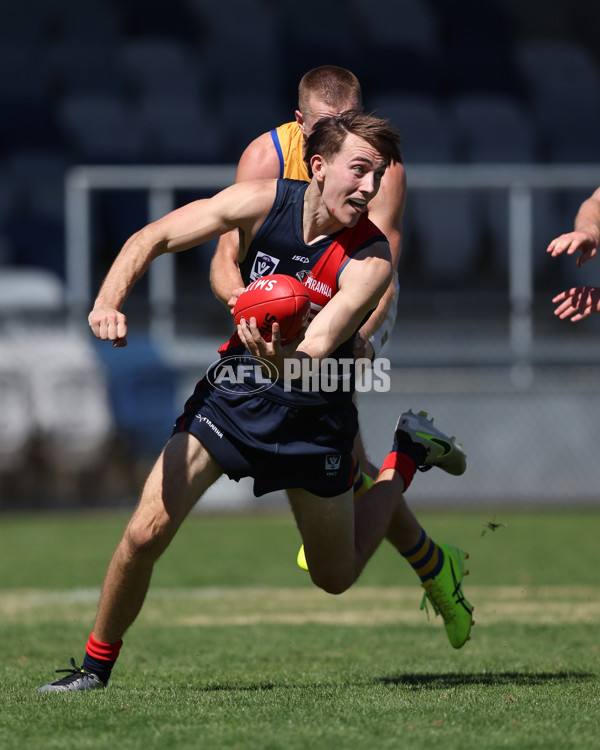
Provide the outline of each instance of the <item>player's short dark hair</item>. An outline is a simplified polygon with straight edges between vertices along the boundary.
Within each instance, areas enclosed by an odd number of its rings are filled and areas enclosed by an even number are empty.
[[[303,112],[307,111],[310,98],[314,97],[328,106],[341,111],[348,108],[349,103],[362,107],[362,96],[360,83],[355,75],[347,69],[333,65],[325,65],[309,70],[301,79],[298,88],[298,109]]]
[[[360,110],[352,110],[336,116],[326,117],[318,120],[306,142],[305,157],[311,178],[313,173],[310,167],[311,158],[317,154],[329,160],[339,153],[348,134],[353,134],[363,139],[376,150],[387,164],[403,162],[399,146],[401,140],[400,135],[388,119],[382,119],[372,114],[367,114]]]

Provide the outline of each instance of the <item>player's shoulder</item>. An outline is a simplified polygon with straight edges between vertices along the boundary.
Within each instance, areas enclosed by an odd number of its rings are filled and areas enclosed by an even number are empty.
[[[233,220],[242,220],[264,218],[275,202],[277,190],[277,179],[254,179],[235,183],[214,196],[215,205],[220,207],[224,214],[228,216]]]
[[[382,180],[378,193],[369,204],[369,215],[375,223],[383,229],[390,226],[400,227],[406,203],[407,191],[407,179],[404,167],[401,163],[397,162],[387,168]]]
[[[263,197],[268,200],[274,201],[277,190],[278,179],[274,178],[255,178],[236,183],[226,189],[232,195],[242,198],[246,195],[250,201],[254,197],[259,199]]]
[[[347,243],[347,250],[350,260],[356,260],[361,262],[368,258],[377,258],[389,262],[391,259],[391,250],[388,240],[378,227],[365,214],[350,232],[349,239]]]
[[[236,182],[258,179],[273,179],[279,177],[279,158],[270,131],[268,131],[255,138],[245,149],[239,161],[236,176]]]
[[[339,288],[347,293],[360,294],[367,289],[373,292],[382,293],[392,281],[392,267],[389,246],[386,241],[380,241],[360,250],[346,262],[339,276]]]
[[[387,167],[382,180],[382,188],[390,190],[395,190],[403,193],[406,190],[407,180],[405,168],[402,162],[393,162]]]

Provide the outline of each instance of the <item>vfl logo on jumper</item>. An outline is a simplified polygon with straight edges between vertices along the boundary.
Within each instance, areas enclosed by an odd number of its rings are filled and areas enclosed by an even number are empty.
[[[268,361],[257,356],[253,358],[232,355],[221,359],[211,364],[206,375],[208,382],[217,390],[227,393],[245,393],[249,395],[267,390],[273,386],[279,377],[279,373],[276,367]]]
[[[338,472],[340,468],[341,464],[341,455],[337,454],[330,454],[325,456],[325,469],[328,475],[334,474]]]
[[[275,269],[279,263],[279,259],[270,256],[260,251],[259,251],[256,256],[252,269],[250,273],[250,279],[255,280],[263,276],[273,274]]]

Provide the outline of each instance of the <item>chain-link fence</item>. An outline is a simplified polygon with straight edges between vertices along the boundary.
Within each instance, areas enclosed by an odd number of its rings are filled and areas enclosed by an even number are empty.
[[[382,356],[389,359],[391,386],[385,393],[360,393],[360,422],[369,455],[378,464],[389,449],[397,416],[408,409],[429,411],[441,428],[461,439],[468,455],[468,473],[457,479],[437,470],[418,476],[410,492],[411,502],[431,505],[564,504],[597,502],[600,427],[597,378],[600,369],[598,316],[574,325],[554,318],[551,296],[573,283],[600,284],[598,260],[578,270],[572,257],[549,259],[544,250],[553,235],[570,229],[578,201],[600,182],[600,168],[498,168],[462,170],[458,165],[451,170],[410,170],[398,317],[394,332]],[[92,339],[86,323],[90,300],[118,249],[96,247],[94,188],[117,189],[127,175],[149,193],[149,219],[175,205],[177,180],[213,192],[231,179],[232,167],[184,170],[76,171],[69,182],[67,263],[68,273],[64,298],[45,294],[38,278],[32,294],[17,288],[18,280],[8,279],[0,295],[0,507],[92,504],[100,506],[134,503],[145,474],[197,380],[231,330],[230,317],[211,295],[206,273],[212,247],[161,259],[128,303],[127,312],[132,330],[129,348],[117,351]],[[476,199],[468,210],[486,205],[485,197],[501,197],[501,234],[492,232],[494,211],[487,214],[487,225],[477,224],[477,254],[464,256],[464,247],[473,248],[473,238],[448,231],[457,202],[433,201],[451,212],[438,217],[442,230],[437,240],[423,231],[412,205],[417,195],[424,200],[434,188]],[[248,484],[220,480],[201,505],[224,508],[281,502],[281,498],[254,499]],[[563,207],[560,215],[541,211]]]

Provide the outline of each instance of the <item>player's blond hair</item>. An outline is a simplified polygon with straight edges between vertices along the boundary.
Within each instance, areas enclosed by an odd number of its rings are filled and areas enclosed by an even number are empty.
[[[362,96],[360,83],[355,75],[347,69],[333,65],[324,65],[308,71],[301,79],[298,88],[298,109],[304,113],[309,112],[311,99],[315,99],[324,104],[338,111],[362,106]]]

